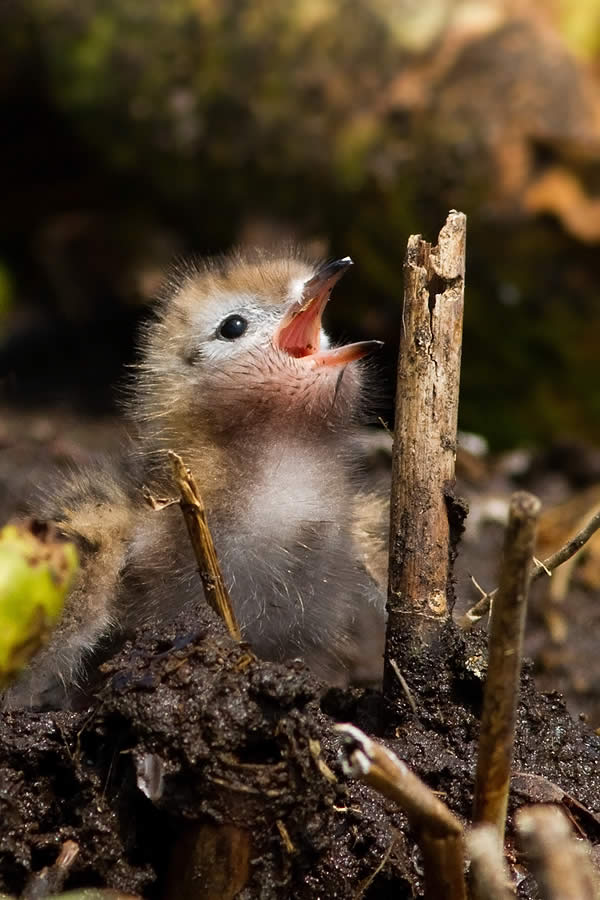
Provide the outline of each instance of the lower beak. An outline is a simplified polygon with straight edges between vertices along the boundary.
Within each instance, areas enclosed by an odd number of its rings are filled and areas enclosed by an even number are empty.
[[[353,263],[349,256],[339,260],[326,264],[309,280],[305,283],[301,299],[291,309],[276,332],[274,339],[276,346],[297,358],[311,357],[310,361],[317,366],[328,366],[345,365],[352,361],[357,360],[383,345],[381,341],[364,341],[332,349],[320,350],[321,321],[323,312],[330,298],[332,288]]]
[[[315,353],[312,358],[315,366],[345,365],[353,361],[360,359],[369,354],[383,347],[383,342],[378,340],[368,340],[354,343],[320,352]]]

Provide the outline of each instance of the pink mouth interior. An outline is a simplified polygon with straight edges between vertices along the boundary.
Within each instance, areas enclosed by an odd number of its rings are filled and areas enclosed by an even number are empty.
[[[315,298],[309,302],[305,308],[295,314],[289,323],[283,326],[277,335],[277,342],[280,348],[294,357],[299,358],[313,355],[319,351],[320,343],[321,313],[326,301],[321,303]]]
[[[329,298],[329,289],[319,295],[314,296],[292,314],[290,319],[282,325],[274,337],[276,345],[294,358],[303,358],[316,367],[324,366],[331,367],[345,365],[361,358],[381,344],[376,341],[363,341],[335,348],[320,350],[321,317]]]

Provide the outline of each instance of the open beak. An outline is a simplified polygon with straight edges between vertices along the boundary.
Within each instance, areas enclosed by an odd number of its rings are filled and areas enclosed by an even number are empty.
[[[343,365],[361,358],[383,345],[381,341],[365,341],[331,349],[320,350],[321,321],[323,312],[329,300],[332,289],[345,272],[353,263],[349,256],[339,260],[325,264],[314,276],[305,283],[301,299],[289,311],[276,333],[274,338],[276,346],[297,358],[309,358],[312,363],[319,366]]]

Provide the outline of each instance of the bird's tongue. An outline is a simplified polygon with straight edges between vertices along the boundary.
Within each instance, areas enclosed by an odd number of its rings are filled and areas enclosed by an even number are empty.
[[[296,358],[310,357],[314,365],[344,365],[365,355],[382,344],[377,341],[364,341],[332,349],[320,350],[321,318],[330,296],[332,288],[352,263],[350,257],[324,265],[315,276],[305,283],[302,298],[290,311],[275,335],[275,342],[278,347]]]

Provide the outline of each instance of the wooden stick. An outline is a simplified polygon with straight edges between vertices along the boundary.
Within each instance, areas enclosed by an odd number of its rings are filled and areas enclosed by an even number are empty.
[[[395,658],[403,671],[407,658],[418,658],[450,620],[448,600],[450,553],[450,530],[446,496],[454,481],[464,289],[466,218],[461,212],[451,211],[439,235],[437,246],[432,246],[418,235],[409,238],[404,267],[404,297],[397,380],[396,415],[392,467],[391,513],[388,606],[384,682],[384,697],[394,699],[399,691],[398,680],[390,662]]]
[[[600,511],[598,511],[580,531],[561,548],[545,560],[543,562],[541,567],[536,567],[536,571],[532,573],[532,578],[536,579],[544,574],[548,574],[561,565],[577,553],[600,527]]]
[[[514,891],[501,847],[498,841],[496,830],[492,825],[478,825],[470,831],[466,839],[468,855],[471,861],[470,874],[470,888],[472,900],[514,900]]]
[[[530,577],[530,561],[534,551],[536,527],[541,505],[537,498],[525,492],[516,492],[511,499],[499,585],[492,611],[489,638],[489,659],[483,706],[475,787],[474,822],[486,822],[496,827],[500,845],[503,840],[507,807],[522,656],[522,645]]]
[[[515,820],[521,847],[526,857],[526,863],[536,877],[542,900],[596,900],[600,894],[600,881],[589,857],[590,846],[587,842],[575,840],[568,819],[558,806],[544,804],[522,808],[516,814]]]
[[[174,474],[181,496],[180,503],[198,565],[206,599],[213,610],[223,619],[232,638],[241,641],[241,634],[224,581],[207,521],[205,509],[199,490],[190,469],[186,467],[180,456],[170,449],[168,453],[172,463]]]
[[[250,874],[251,841],[249,832],[232,824],[205,822],[194,824],[182,832],[174,844],[166,880],[165,900],[227,900],[236,897],[245,886]],[[195,479],[178,454],[169,449],[169,455],[180,494],[180,504],[196,559],[206,599],[213,610],[223,619],[232,638],[240,642],[241,635],[223,578],[206,516],[205,508]],[[169,505],[169,501],[162,501],[158,507]]]
[[[600,513],[598,511],[580,531],[561,548],[545,560],[537,563],[531,568],[530,575],[531,582],[545,575],[551,576],[553,571],[578,553],[600,527]],[[464,630],[468,630],[489,612],[490,607],[497,593],[497,589],[484,595],[474,606],[469,609],[459,621],[460,627]]]
[[[359,778],[396,803],[402,808],[415,831],[424,859],[425,883],[425,897],[431,900],[466,900],[466,889],[464,875],[464,836],[461,822],[427,785],[388,749],[374,741],[352,724],[334,726],[344,737],[343,759],[342,763],[345,774]]]

